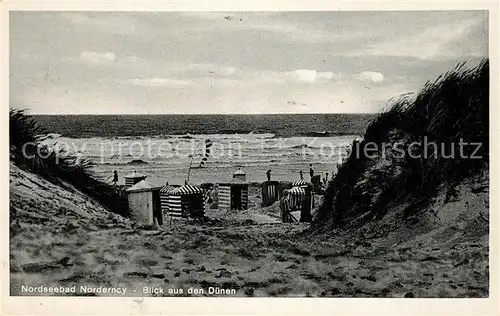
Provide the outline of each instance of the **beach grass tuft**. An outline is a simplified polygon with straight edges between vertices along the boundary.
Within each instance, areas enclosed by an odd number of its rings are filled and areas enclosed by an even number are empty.
[[[389,102],[387,108],[368,124],[362,140],[354,141],[348,157],[339,167],[337,174],[329,184],[325,194],[325,198],[313,223],[313,227],[334,227],[343,226],[348,223],[350,218],[363,216],[365,221],[384,214],[390,204],[406,200],[419,207],[410,207],[404,216],[411,216],[420,210],[437,194],[438,188],[447,187],[451,190],[462,180],[488,168],[489,160],[489,62],[486,58],[475,67],[467,69],[463,63],[456,66],[456,68],[439,76],[435,81],[426,83],[417,95],[404,95]],[[367,155],[367,146],[373,147],[375,143],[378,150],[376,154]],[[406,153],[395,159],[394,154],[397,147]],[[470,144],[460,148],[460,142]],[[420,146],[410,146],[414,142]],[[385,153],[380,150],[385,147]]]
[[[46,131],[29,115],[23,110],[15,109],[11,108],[9,112],[10,152],[10,160],[15,164],[21,168],[41,176],[53,183],[58,184],[65,182],[71,185],[85,194],[95,199],[112,212],[125,216],[127,215],[127,202],[125,197],[120,192],[118,188],[104,181],[92,171],[92,162],[87,159],[69,154],[63,150],[47,145],[43,141],[46,137]]]

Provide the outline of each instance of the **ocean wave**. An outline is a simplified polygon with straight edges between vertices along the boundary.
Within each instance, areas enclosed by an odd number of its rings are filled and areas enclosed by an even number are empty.
[[[72,137],[63,136],[69,138],[84,139],[122,140],[145,140],[152,139],[163,140],[168,139],[177,140],[208,139],[218,139],[222,140],[226,139],[243,140],[270,140],[278,138],[310,137],[316,137],[320,138],[325,137],[354,137],[359,136],[352,133],[334,132],[318,132],[314,131],[289,133],[290,132],[263,132],[257,133],[252,131],[234,130],[221,130],[220,133],[212,134],[197,133],[175,134],[157,134],[145,135],[109,136],[104,136],[100,137],[96,136],[90,137],[78,137],[75,135],[70,136]],[[58,138],[63,137],[61,134],[51,133],[49,138]],[[45,135],[40,135],[45,137]]]
[[[56,139],[62,137],[62,135],[57,133],[48,133],[46,134],[42,134],[36,135],[37,139],[40,141],[46,140],[49,139]]]
[[[141,159],[135,159],[133,160],[128,162],[128,164],[135,165],[143,164],[147,164],[149,163]]]
[[[285,149],[302,149],[306,148],[315,149],[319,149],[322,147],[308,145],[306,144],[302,144],[293,146],[285,147]]]

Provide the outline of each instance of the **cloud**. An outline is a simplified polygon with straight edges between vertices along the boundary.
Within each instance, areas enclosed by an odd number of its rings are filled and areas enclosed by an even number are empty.
[[[174,86],[186,86],[191,84],[191,82],[185,80],[181,80],[168,78],[136,78],[132,79],[127,79],[123,82],[139,86],[155,88],[157,87]]]
[[[197,17],[189,18],[181,12],[159,13],[110,12],[48,13],[13,12],[11,18],[12,45],[11,60],[11,95],[18,100],[21,107],[25,104],[41,111],[94,113],[125,111],[143,113],[196,113],[208,109],[215,113],[294,111],[375,111],[390,97],[416,89],[427,80],[431,80],[455,65],[455,60],[446,56],[469,56],[488,51],[487,13],[454,11],[444,12],[407,12],[280,12],[264,13],[260,12],[228,13],[235,18],[225,19],[226,13],[208,12],[193,12]],[[38,88],[36,95],[24,97],[32,87]],[[289,100],[297,102],[295,108],[286,105]],[[61,108],[53,109],[54,104],[60,104]],[[109,108],[103,109],[103,103],[109,104]],[[330,44],[336,41],[342,41],[337,45]]]
[[[317,71],[315,70],[299,69],[295,71],[296,76],[298,81],[310,82],[311,83],[315,81],[317,76]]]
[[[247,82],[251,81],[256,84],[261,83],[281,85],[288,85],[292,84],[295,85],[299,84],[306,85],[324,84],[333,81],[339,81],[343,76],[339,73],[335,73],[331,71],[326,71],[322,72],[312,69],[295,69],[297,70],[278,72],[280,71],[254,71],[242,73],[241,79]]]
[[[113,62],[116,60],[116,56],[114,53],[110,52],[101,53],[97,52],[82,52],[79,57],[79,61],[89,63],[95,64]]]
[[[334,78],[340,79],[340,75],[338,74],[334,74],[333,72],[327,71],[329,72],[321,72],[317,74],[318,79],[319,78],[322,78],[330,80]]]
[[[363,81],[368,81],[376,83],[383,82],[384,80],[384,76],[383,74],[379,72],[369,71],[364,71],[359,74],[358,78]]]
[[[334,74],[334,73],[330,71],[324,72],[319,72],[315,70],[303,69],[297,69],[299,70],[295,70],[294,75],[295,79],[302,82],[306,82],[313,83],[322,80],[332,80],[334,77],[338,79],[341,76],[338,74]]]

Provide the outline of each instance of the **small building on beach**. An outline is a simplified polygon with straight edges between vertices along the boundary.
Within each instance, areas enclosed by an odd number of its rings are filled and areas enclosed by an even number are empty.
[[[302,222],[307,222],[311,221],[311,212],[314,206],[313,184],[309,183],[302,180],[299,180],[292,183],[292,188],[288,190],[290,208],[289,212],[296,212],[300,211],[300,219],[296,219]]]
[[[293,182],[292,183],[292,187],[307,187],[305,186],[311,185],[311,183],[307,182],[304,180],[298,180]]]
[[[262,207],[266,207],[271,205],[280,199],[280,183],[277,181],[266,181],[261,184],[262,203]]]
[[[146,179],[147,177],[146,175],[138,173],[134,170],[133,172],[129,174],[124,176],[125,182],[125,187],[127,188],[131,187],[141,181]]]
[[[219,209],[232,210],[241,210],[248,209],[248,193],[249,183],[245,181],[238,178],[234,178],[228,181],[218,183],[217,197],[218,201],[218,205]]]
[[[295,186],[288,190],[288,192],[290,200],[290,207],[293,208],[301,209],[303,204],[303,202],[306,197],[306,189],[302,187],[296,186]]]
[[[291,183],[292,187],[289,191],[290,197],[290,206],[298,208],[302,208],[302,206],[303,202],[307,195],[311,195],[312,194],[311,190],[308,190],[308,188],[312,188],[312,184],[303,180],[298,180]]]
[[[201,215],[203,215],[205,206],[204,199],[204,190],[197,186],[187,184],[182,186],[172,186],[167,184],[160,190],[161,198],[161,204],[162,212],[173,218],[189,218],[194,212],[198,212]]]
[[[246,181],[246,173],[240,169],[237,170],[237,171],[233,173],[233,177],[234,179],[238,179],[244,181]]]
[[[161,208],[162,212],[164,215],[168,215],[169,203],[169,197],[168,193],[174,189],[181,186],[177,185],[178,186],[173,185],[169,185],[168,181],[160,190],[160,194]]]
[[[163,216],[161,211],[160,192],[161,186],[156,185],[144,180],[143,180],[126,189],[129,211],[129,215],[131,219],[140,223],[148,225],[153,225],[155,222],[162,226],[163,222]]]

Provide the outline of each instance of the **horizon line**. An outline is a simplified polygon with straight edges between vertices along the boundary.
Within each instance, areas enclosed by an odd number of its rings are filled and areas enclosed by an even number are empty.
[[[150,113],[152,114],[144,113],[110,113],[104,114],[82,113],[79,114],[63,113],[56,114],[52,113],[33,113],[27,114],[33,116],[116,116],[120,115],[141,116],[166,115],[176,116],[203,115],[211,116],[220,115],[234,116],[251,115],[375,115],[381,112],[342,112],[340,113]]]

